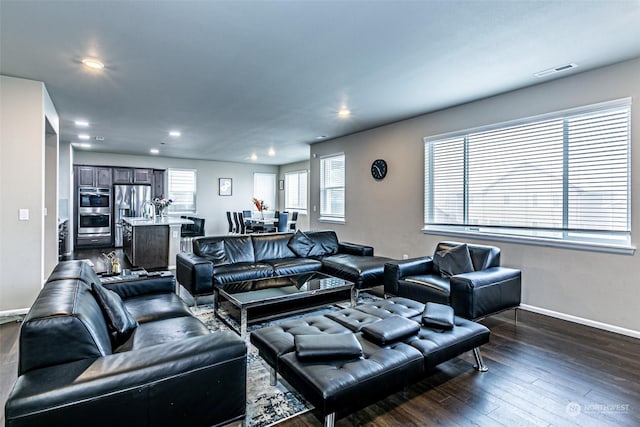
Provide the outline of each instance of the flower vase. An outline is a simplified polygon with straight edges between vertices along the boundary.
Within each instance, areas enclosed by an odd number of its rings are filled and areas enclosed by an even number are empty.
[[[159,215],[161,218],[166,217],[166,209],[163,207],[159,209]]]
[[[260,219],[264,220],[264,213],[261,209],[260,214]]]

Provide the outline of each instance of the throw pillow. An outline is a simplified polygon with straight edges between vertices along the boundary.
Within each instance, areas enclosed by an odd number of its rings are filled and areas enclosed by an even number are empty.
[[[310,253],[313,249],[315,245],[314,241],[310,238],[302,231],[298,230],[289,240],[287,245],[297,256],[302,257],[308,257]]]
[[[368,324],[362,328],[363,335],[371,341],[380,345],[386,345],[392,342],[406,338],[417,334],[420,328],[419,323],[400,316],[394,315],[384,319]]]
[[[422,317],[422,324],[426,327],[437,329],[448,330],[452,329],[454,325],[454,312],[453,308],[447,305],[430,302],[427,302]]]
[[[434,263],[437,264],[440,271],[441,276],[445,278],[460,274],[474,271],[474,270],[467,244],[461,244],[461,245],[445,250],[436,252],[434,259]]]
[[[111,334],[112,340],[114,347],[124,343],[138,326],[137,322],[127,310],[120,296],[115,292],[105,288],[100,283],[92,283],[91,287],[96,300],[102,311]]]
[[[297,357],[302,360],[333,359],[342,359],[359,358],[364,354],[360,343],[351,332],[346,334],[329,334],[307,335],[296,335],[294,339]]]

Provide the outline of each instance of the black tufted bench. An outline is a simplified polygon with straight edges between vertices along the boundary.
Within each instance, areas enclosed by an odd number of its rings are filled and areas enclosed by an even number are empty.
[[[420,326],[416,334],[385,345],[379,345],[366,338],[362,332],[363,327],[393,316],[398,316],[420,323],[425,304],[400,297],[396,297],[327,314],[288,321],[252,332],[249,340],[257,347],[260,355],[271,367],[271,383],[276,384],[278,373],[320,411],[324,419],[325,426],[333,426],[336,415],[343,416],[379,400],[398,390],[402,389],[433,371],[436,366],[467,351],[473,351],[477,363],[476,370],[487,371],[478,348],[489,341],[489,330],[484,326],[456,316],[452,330],[443,331]],[[357,358],[302,360],[296,354],[295,337],[299,335],[317,335],[321,334],[353,334],[362,347],[362,356]]]

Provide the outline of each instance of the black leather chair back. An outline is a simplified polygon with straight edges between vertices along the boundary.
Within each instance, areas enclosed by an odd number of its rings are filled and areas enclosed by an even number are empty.
[[[235,232],[235,227],[232,220],[232,216],[230,211],[226,211],[226,213],[228,224],[228,232],[230,233]]]
[[[277,231],[279,232],[283,232],[287,230],[288,228],[287,222],[288,222],[288,212],[284,212],[279,214],[278,226]]]

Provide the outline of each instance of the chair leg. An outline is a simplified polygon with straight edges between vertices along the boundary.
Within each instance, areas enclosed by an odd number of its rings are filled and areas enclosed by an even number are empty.
[[[476,364],[474,367],[477,371],[482,372],[486,372],[489,370],[488,369],[484,363],[479,347],[477,347],[473,349],[473,353],[476,360]]]
[[[515,307],[514,310],[514,322],[515,326],[517,326],[518,320],[518,307]]]
[[[272,367],[269,368],[270,376],[270,384],[271,386],[275,386],[277,383],[277,371]]]

